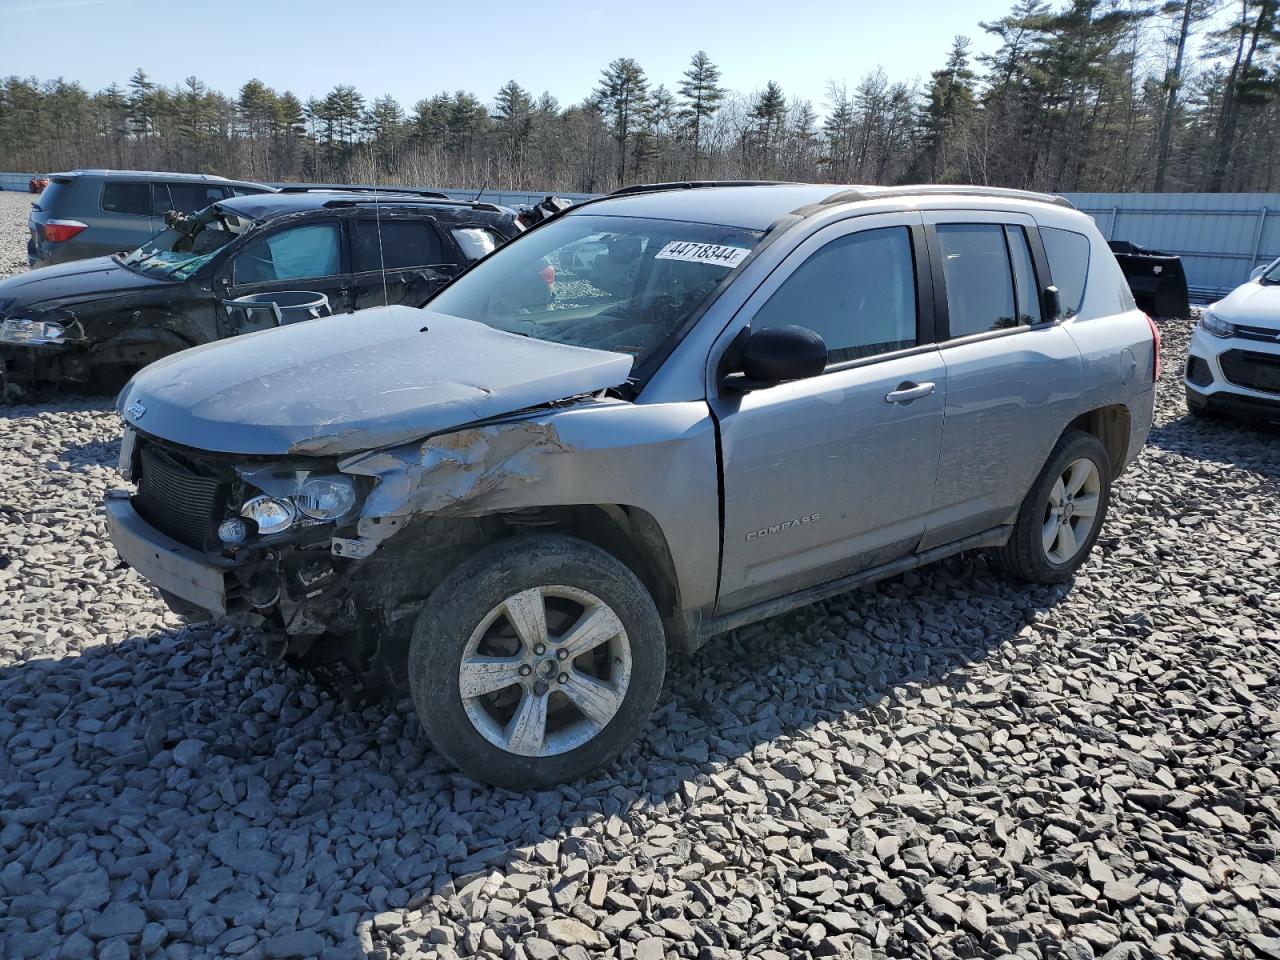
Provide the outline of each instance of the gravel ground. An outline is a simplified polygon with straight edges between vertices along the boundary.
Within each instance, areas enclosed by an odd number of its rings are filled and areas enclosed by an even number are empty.
[[[0,277],[8,276],[27,269],[26,250],[28,235],[26,224],[32,198],[29,194],[24,194],[11,191],[0,191]]]
[[[485,788],[448,769],[421,737],[408,700],[357,713],[259,655],[251,636],[177,621],[134,573],[116,568],[98,505],[112,478],[119,424],[107,401],[76,400],[0,410],[0,879],[0,957],[331,957],[682,958],[903,957],[1280,957],[1280,537],[1280,447],[1275,434],[1186,417],[1178,378],[1188,330],[1170,327],[1156,428],[1144,456],[1118,484],[1112,514],[1094,557],[1070,586],[1032,590],[996,579],[980,557],[960,558],[724,637],[691,661],[675,662],[650,735],[596,781],[525,795]]]

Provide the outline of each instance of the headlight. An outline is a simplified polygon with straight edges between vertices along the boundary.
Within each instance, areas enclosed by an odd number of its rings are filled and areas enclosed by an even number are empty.
[[[356,485],[352,478],[338,474],[311,474],[305,471],[279,473],[271,468],[241,474],[250,489],[261,492],[247,501],[240,511],[241,516],[254,522],[259,533],[267,536],[283,532],[296,523],[333,522],[350,515],[356,507],[358,497]]]
[[[241,510],[241,516],[253,520],[260,534],[265,535],[277,534],[289,528],[297,518],[297,510],[291,502],[264,495],[260,495],[251,499],[244,504]]]
[[[1235,335],[1236,329],[1234,325],[1221,319],[1212,309],[1206,309],[1201,313],[1199,324],[1202,329],[1214,336],[1222,338],[1227,338]]]
[[[343,476],[321,476],[309,478],[302,482],[290,499],[305,516],[319,520],[334,520],[346,515],[354,508],[356,501],[356,493],[354,485],[350,478]]]
[[[58,344],[63,342],[65,327],[61,324],[49,321],[41,321],[18,317],[11,317],[0,324],[0,342],[27,345]]]

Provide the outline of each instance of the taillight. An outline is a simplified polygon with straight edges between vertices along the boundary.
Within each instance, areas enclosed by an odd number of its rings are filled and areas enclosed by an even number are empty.
[[[1152,382],[1154,383],[1159,380],[1161,373],[1161,335],[1155,321],[1149,316],[1145,316],[1152,335],[1153,347],[1153,359]]]
[[[70,239],[88,227],[81,221],[56,219],[47,221],[42,227],[44,238],[50,242],[63,242]]]

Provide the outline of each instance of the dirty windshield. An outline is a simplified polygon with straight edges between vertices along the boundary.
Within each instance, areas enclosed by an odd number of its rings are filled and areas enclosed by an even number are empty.
[[[136,271],[163,279],[184,280],[189,278],[224,246],[250,227],[252,223],[220,209],[215,204],[195,215],[176,215],[174,224],[137,249],[117,258],[122,265]]]
[[[481,322],[499,329],[544,340],[631,354],[639,366],[685,323],[758,244],[764,232],[700,223],[583,214],[565,217],[539,228],[508,247],[502,248],[447,288],[428,305],[429,309]]]

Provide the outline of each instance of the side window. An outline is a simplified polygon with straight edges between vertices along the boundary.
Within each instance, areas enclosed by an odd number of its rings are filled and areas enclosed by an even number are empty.
[[[487,255],[497,248],[504,241],[488,228],[472,227],[466,228],[452,228],[451,233],[468,262],[477,260]]]
[[[170,198],[170,205],[164,209],[176,209],[184,213],[191,213],[201,210],[215,202],[224,199],[226,193],[222,187],[193,183],[171,183],[167,185]],[[163,189],[164,185],[157,185],[157,189]],[[157,213],[164,212],[158,208]]]
[[[753,328],[792,324],[811,328],[822,336],[828,348],[829,365],[867,357],[913,346],[917,343],[917,314],[915,273],[910,235],[907,227],[890,227],[859,232],[835,239],[821,248],[796,268],[753,317]]]
[[[324,277],[339,274],[341,266],[339,225],[333,221],[289,228],[253,241],[236,255],[234,263],[235,282],[239,284]]]
[[[1019,326],[1015,311],[1013,279],[1003,227],[997,224],[941,224],[936,227],[942,257],[949,319],[949,336],[955,338]]]
[[[431,223],[423,220],[392,220],[384,217],[381,221],[381,252],[379,242],[379,223],[374,219],[360,219],[356,224],[355,262],[354,267],[355,272],[378,271],[383,264],[389,270],[443,263],[440,238]]]
[[[1040,231],[1054,284],[1058,287],[1064,312],[1068,317],[1078,314],[1082,306],[1087,280],[1090,250],[1090,239],[1086,236],[1073,231],[1041,226]]]
[[[107,212],[143,216],[150,216],[152,211],[151,188],[149,183],[108,181],[103,184],[101,196],[101,209]]]
[[[1040,289],[1037,283],[1032,257],[1024,228],[1018,226],[1005,226],[1005,232],[1013,267],[1017,305],[1018,320],[1020,324],[1035,324],[1041,322],[1042,316],[1039,293]]]

